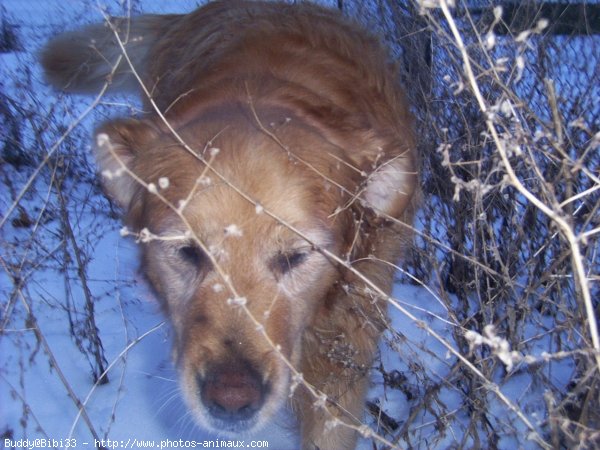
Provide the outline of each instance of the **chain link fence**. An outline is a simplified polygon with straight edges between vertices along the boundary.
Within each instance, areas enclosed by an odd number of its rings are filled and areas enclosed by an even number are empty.
[[[594,448],[600,441],[598,347],[592,322],[597,321],[600,295],[598,246],[600,193],[600,101],[600,5],[596,2],[455,2],[420,2],[379,2],[372,17],[399,52],[398,59],[406,72],[405,85],[414,105],[420,139],[422,193],[420,217],[416,226],[416,246],[407,270],[420,283],[435,285],[459,327],[453,329],[455,343],[484,377],[457,360],[443,377],[420,368],[414,371],[412,381],[430,386],[413,394],[414,409],[409,419],[396,416],[400,439],[422,449],[452,433],[458,434],[452,448],[495,447],[500,436],[519,429],[495,408],[497,390],[509,389],[516,378],[526,378],[539,399],[516,399],[513,406],[534,417],[548,444],[555,448]],[[505,338],[517,356],[515,365],[504,363],[493,344],[475,345],[469,330]],[[442,390],[458,391],[464,400],[464,411],[451,411],[435,402]],[[436,423],[434,435],[419,432],[424,415]]]

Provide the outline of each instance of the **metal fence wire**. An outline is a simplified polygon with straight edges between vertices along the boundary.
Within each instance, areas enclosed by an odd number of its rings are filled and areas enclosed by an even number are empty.
[[[592,447],[600,442],[599,370],[593,330],[589,323],[597,320],[600,296],[598,244],[600,193],[600,2],[550,2],[434,1],[404,2],[381,0],[368,6],[343,5],[381,31],[396,50],[406,89],[414,107],[420,143],[422,191],[415,249],[406,269],[421,283],[438,285],[441,297],[460,325],[454,334],[457,342],[486,377],[503,388],[525,371],[543,399],[539,405],[515,401],[524,410],[538,410],[541,433],[554,447]],[[455,445],[460,448],[477,444],[493,447],[499,436],[511,432],[491,404],[490,388],[458,361],[441,382],[436,374],[416,370],[412,380],[432,387],[414,403],[412,419],[429,414],[439,423],[437,439],[458,429],[464,433]],[[464,330],[482,330],[490,326],[522,355],[536,355],[542,347],[557,357],[520,366],[510,370],[490,359],[493,350],[476,352],[464,336]],[[431,406],[448,385],[457,386],[473,416],[466,428],[457,423],[461,414]],[[398,416],[403,439],[413,445],[425,445],[424,437]],[[577,250],[556,221],[565,220],[575,237]],[[580,261],[585,268],[584,277],[575,270]],[[557,381],[556,370],[568,380]],[[428,446],[437,440],[427,437]]]

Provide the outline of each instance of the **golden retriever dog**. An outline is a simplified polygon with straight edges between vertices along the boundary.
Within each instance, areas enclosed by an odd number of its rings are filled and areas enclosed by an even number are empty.
[[[97,160],[106,192],[124,210],[127,226],[140,239],[144,273],[157,293],[174,331],[174,354],[184,398],[197,423],[225,435],[252,432],[265,424],[288,402],[298,416],[303,449],[354,449],[363,422],[363,405],[378,338],[385,325],[386,295],[391,291],[395,264],[410,237],[406,225],[412,221],[412,198],[416,183],[413,124],[394,66],[378,40],[336,12],[308,3],[290,5],[281,2],[225,0],[212,2],[188,14],[113,19],[56,37],[41,52],[48,82],[67,92],[98,93],[105,85],[114,90],[135,89],[142,92],[145,112],[141,117],[113,120],[100,126],[96,135]]]

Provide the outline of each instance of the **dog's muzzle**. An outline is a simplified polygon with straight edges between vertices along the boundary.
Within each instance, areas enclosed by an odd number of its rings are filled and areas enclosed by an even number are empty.
[[[256,422],[257,414],[262,407],[269,389],[269,385],[263,381],[259,373],[249,363],[223,363],[209,369],[204,377],[197,376],[197,382],[202,403],[208,412],[216,428],[222,428],[226,431],[240,432],[251,428]]]

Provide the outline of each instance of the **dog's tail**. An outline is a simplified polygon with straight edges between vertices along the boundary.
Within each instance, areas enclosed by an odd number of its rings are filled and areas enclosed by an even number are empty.
[[[116,18],[102,24],[93,24],[76,31],[64,33],[49,42],[41,51],[41,61],[48,82],[56,88],[73,93],[97,93],[108,83],[111,92],[134,89],[139,86],[133,70],[144,80],[148,67],[150,51],[157,40],[169,26],[181,16],[175,15],[145,15],[131,18]]]

